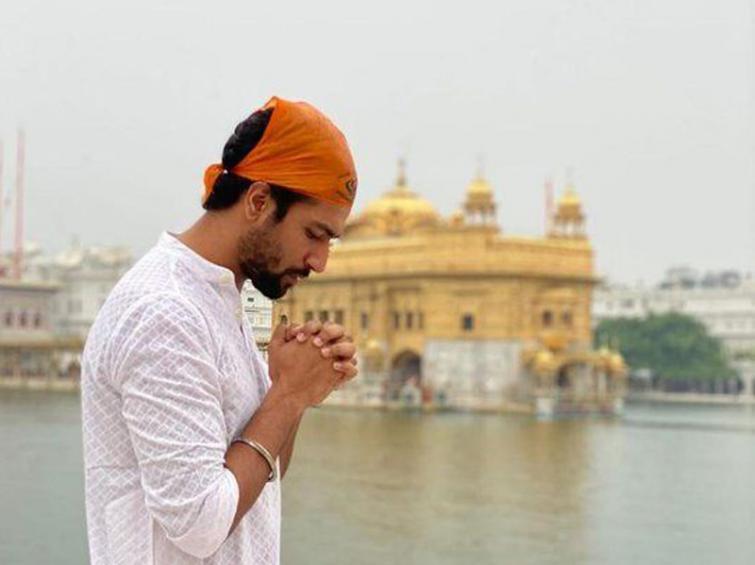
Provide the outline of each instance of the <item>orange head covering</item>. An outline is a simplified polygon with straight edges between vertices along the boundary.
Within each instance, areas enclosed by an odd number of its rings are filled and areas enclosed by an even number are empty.
[[[236,175],[254,181],[263,181],[340,206],[351,206],[356,195],[357,177],[353,159],[344,135],[324,114],[306,102],[292,102],[274,96],[262,109],[273,109],[269,122],[259,142],[238,164],[228,170]],[[203,202],[209,198],[217,179],[225,170],[222,164],[212,164],[205,170],[204,181],[205,188]]]

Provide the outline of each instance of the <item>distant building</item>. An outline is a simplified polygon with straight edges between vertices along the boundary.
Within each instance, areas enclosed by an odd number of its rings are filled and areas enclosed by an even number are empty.
[[[52,307],[53,325],[58,334],[73,335],[85,338],[98,312],[111,290],[132,264],[132,254],[126,247],[83,247],[75,243],[68,249],[54,256],[44,256],[40,254],[30,257],[27,263],[26,276],[29,280],[36,280],[58,284],[59,290],[55,296]]]
[[[23,277],[19,280],[6,277],[9,273],[10,255],[0,257],[0,293],[0,378],[12,386],[46,386],[55,383],[59,377],[67,377],[68,384],[76,384],[80,369],[80,356],[87,333],[105,299],[114,285],[131,264],[131,254],[123,248],[86,248],[76,245],[55,256],[45,256],[37,245],[26,245],[24,250]]]
[[[53,316],[53,305],[60,288],[57,284],[46,282],[35,282],[0,279],[0,379],[17,379],[35,377],[47,379],[53,377],[68,376],[77,377],[79,370],[79,355],[83,341],[76,337],[62,336],[55,331]]]
[[[670,312],[678,312],[692,316],[704,324],[710,334],[720,340],[728,356],[732,361],[755,360],[755,280],[750,276],[744,276],[734,271],[713,272],[702,275],[689,268],[676,268],[668,271],[663,281],[655,286],[632,286],[608,285],[596,289],[593,300],[593,322],[597,325],[601,320],[616,318],[641,318],[651,313],[660,314]]]
[[[244,310],[252,327],[255,340],[260,348],[265,350],[270,338],[272,325],[272,313],[273,305],[271,300],[267,298],[252,285],[250,281],[247,281],[242,290],[241,297]]]

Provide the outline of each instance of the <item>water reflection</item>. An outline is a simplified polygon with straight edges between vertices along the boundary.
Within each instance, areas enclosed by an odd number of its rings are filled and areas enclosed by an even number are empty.
[[[283,564],[500,564],[647,564],[755,563],[755,451],[755,415],[748,409],[632,406],[625,421],[581,420],[538,422],[528,418],[453,414],[424,415],[400,413],[315,410],[302,423],[295,461],[284,484]],[[0,391],[0,445],[4,449],[0,473],[0,564],[86,563],[78,396]]]
[[[301,539],[312,530],[310,521],[328,520],[328,527],[340,532],[336,551],[331,539],[308,538],[304,548],[325,555],[323,563],[348,563],[360,554],[360,562],[379,562],[381,556],[403,556],[411,562],[432,563],[495,562],[504,554],[522,563],[536,555],[540,564],[568,557],[579,562],[584,554],[582,507],[583,480],[587,465],[585,423],[576,422],[537,422],[527,419],[466,415],[421,416],[408,414],[336,412],[319,412],[313,415],[303,426],[300,449],[284,497],[287,534]],[[286,550],[293,563],[305,557],[292,546]],[[351,554],[348,536],[361,540]]]

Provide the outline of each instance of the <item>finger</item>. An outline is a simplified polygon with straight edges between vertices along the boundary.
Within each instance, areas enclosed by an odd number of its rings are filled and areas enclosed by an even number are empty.
[[[320,352],[323,358],[332,358],[339,361],[351,361],[356,355],[356,347],[354,344],[346,342],[339,342],[333,345],[327,345],[321,348]]]
[[[335,389],[341,389],[349,383],[353,378],[353,375],[352,377],[339,379],[338,381],[334,386]]]
[[[318,334],[313,340],[313,344],[319,347],[323,345],[339,341],[345,334],[345,329],[339,324],[326,322]]]
[[[303,325],[300,329],[296,337],[299,342],[303,342],[307,340],[311,336],[317,334],[322,328],[322,323],[317,320],[310,320]]]
[[[321,331],[323,325],[321,321],[317,320],[310,320],[304,324],[304,330],[310,335],[314,335]]]
[[[287,341],[294,339],[302,329],[302,324],[290,324],[287,328],[285,339]]]
[[[349,380],[355,377],[358,372],[356,366],[351,363],[347,362],[342,362],[338,361],[333,364],[333,368],[338,374],[339,380],[344,379]]]
[[[285,341],[285,338],[288,325],[282,322],[283,323],[278,324],[275,329],[271,335],[270,340],[271,343],[276,343]]]
[[[326,349],[330,355],[326,355],[338,360],[349,361],[356,353],[356,348],[354,344],[349,342],[338,342],[336,344],[323,348],[323,355]]]

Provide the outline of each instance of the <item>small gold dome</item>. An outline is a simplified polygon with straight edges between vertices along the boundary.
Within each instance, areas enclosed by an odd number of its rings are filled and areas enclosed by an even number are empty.
[[[555,371],[557,367],[555,356],[548,349],[540,349],[535,355],[533,362],[533,367],[535,372],[540,375],[544,375],[549,374]]]
[[[384,350],[380,343],[374,339],[368,339],[363,348],[364,359],[366,364],[365,369],[369,371],[377,371],[382,369],[384,361]]]
[[[482,176],[479,175],[467,185],[466,191],[468,195],[492,195],[492,188],[490,185]]]
[[[558,202],[558,208],[581,208],[581,200],[577,194],[572,186],[568,186],[564,193]]]
[[[620,353],[616,352],[609,356],[608,366],[611,372],[618,375],[622,374],[626,372],[626,365],[625,361],[623,357]]]
[[[576,220],[581,220],[583,217],[581,200],[574,190],[570,184],[558,202],[556,216],[562,218]]]
[[[611,356],[611,352],[609,348],[605,346],[603,346],[596,351],[596,365],[605,370],[607,370],[610,368]]]

